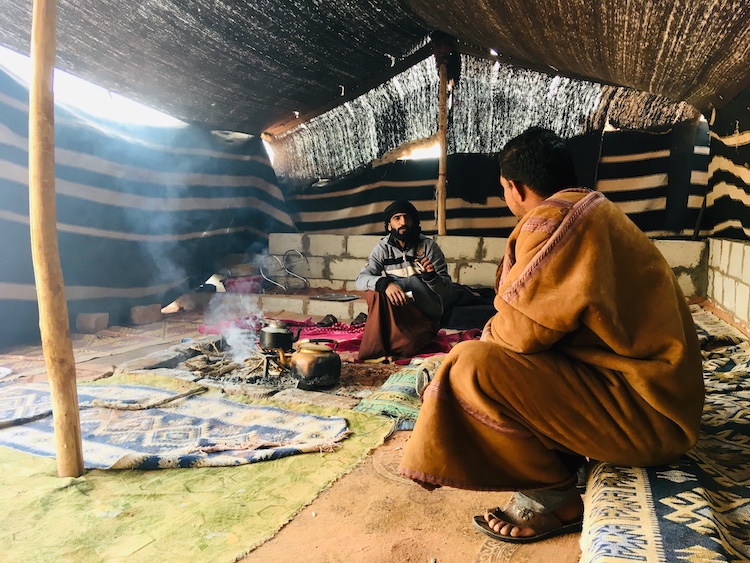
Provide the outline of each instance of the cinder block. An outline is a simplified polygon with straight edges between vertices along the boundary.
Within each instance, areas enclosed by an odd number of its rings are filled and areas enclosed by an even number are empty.
[[[712,296],[718,304],[723,304],[723,291],[724,283],[723,285],[724,278],[719,270],[715,270],[713,278],[713,294]]]
[[[333,314],[339,321],[350,319],[352,318],[350,302],[334,302],[314,300],[307,301],[307,309],[306,314],[311,315],[317,315],[324,316],[328,314]]]
[[[696,295],[697,293],[695,286],[692,279],[689,274],[684,272],[677,276],[677,280],[680,287],[685,297],[691,297]]]
[[[341,235],[329,234],[308,234],[308,250],[310,256],[339,257],[344,256],[345,244],[345,237]]]
[[[709,267],[717,269],[720,265],[720,254],[721,250],[720,241],[716,239],[710,238],[708,239],[709,245]]]
[[[344,285],[343,290],[347,292],[356,291],[361,291],[357,289],[355,280],[349,280],[345,282],[344,281]]]
[[[349,235],[346,240],[346,253],[348,257],[355,258],[362,258],[367,259],[379,241],[382,237],[375,235]]]
[[[352,320],[358,316],[361,313],[367,314],[368,312],[367,303],[365,299],[359,299],[352,302]]]
[[[307,258],[307,275],[302,274],[294,270],[295,272],[304,277],[315,278],[326,278],[327,262],[327,258],[316,256],[311,256]]]
[[[302,298],[286,297],[277,297],[266,295],[261,297],[261,305],[263,313],[287,311],[300,314],[304,313],[304,301]]]
[[[745,282],[750,283],[750,245],[745,244],[743,248],[743,267],[741,279]]]
[[[345,289],[345,282],[342,280],[330,280],[322,278],[312,278],[308,280],[311,288],[325,289],[329,289],[333,291],[340,291]]]
[[[433,238],[440,247],[447,260],[458,260],[462,259],[475,260],[480,260],[480,237],[464,236],[436,235]]]
[[[361,269],[367,265],[366,261],[362,259],[346,258],[338,258],[340,259],[331,258],[329,261],[329,276],[331,280],[345,280],[343,281],[355,280]]]
[[[502,260],[507,244],[507,238],[495,237],[484,237],[482,240],[481,253],[483,262],[491,262],[498,264]]]
[[[76,328],[77,332],[87,334],[93,334],[108,327],[109,321],[109,314],[105,312],[106,313],[81,313],[76,316]]]
[[[735,292],[736,282],[732,279],[727,276],[723,276],[723,281],[722,305],[724,309],[730,312],[735,312]]]
[[[728,273],[731,245],[729,240],[721,239],[721,257],[720,268],[723,274]]]
[[[730,276],[741,279],[743,274],[743,261],[745,244],[738,241],[730,241],[730,246],[731,250],[729,260],[728,272]]]
[[[741,320],[745,322],[750,321],[750,313],[749,309],[750,305],[750,286],[745,283],[738,283],[736,287],[735,302],[736,316]]]
[[[304,254],[305,254],[304,240],[304,235],[300,233],[271,233],[269,236],[269,254],[281,256],[289,250],[297,250]]]
[[[460,283],[458,280],[461,265],[465,263],[464,261],[460,263],[451,261],[447,261],[447,267],[448,273],[451,277],[452,281],[455,283]]]
[[[139,306],[135,306],[130,309],[130,315],[131,323],[135,325],[142,325],[155,323],[162,320],[162,311],[161,313],[162,306],[159,304],[151,304],[153,305]]]
[[[463,285],[479,287],[493,287],[497,265],[492,263],[469,263],[461,266],[457,277],[454,281]]]
[[[311,277],[310,257],[301,257],[295,254],[293,258],[291,255],[285,265],[291,272],[305,278]]]
[[[705,241],[688,241],[666,240],[655,240],[654,243],[657,248],[662,254],[670,266],[673,268],[681,267],[693,269],[700,266],[704,248],[706,247]]]

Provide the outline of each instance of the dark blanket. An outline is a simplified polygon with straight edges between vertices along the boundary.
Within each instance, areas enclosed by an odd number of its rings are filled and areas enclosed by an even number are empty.
[[[477,329],[482,329],[495,312],[493,301],[495,293],[493,288],[472,288],[464,285],[453,283],[449,294],[443,298],[444,312],[440,320],[441,327],[460,330]]]

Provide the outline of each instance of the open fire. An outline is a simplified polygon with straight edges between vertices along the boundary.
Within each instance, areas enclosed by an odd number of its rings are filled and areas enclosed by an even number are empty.
[[[260,330],[246,323],[239,327],[222,327],[222,334],[208,334],[182,342],[164,350],[120,364],[114,370],[114,374],[125,373],[132,374],[147,373],[173,377],[208,387],[218,388],[228,393],[260,397],[269,397],[286,390],[308,390],[323,391],[340,396],[360,399],[367,396],[384,382],[390,374],[400,369],[394,364],[364,364],[342,361],[336,350],[336,341],[317,339],[290,344],[282,343],[286,348],[267,349],[260,346]],[[309,381],[302,381],[306,373],[313,376]]]
[[[298,382],[293,378],[290,370],[283,364],[284,352],[279,350],[268,350],[257,347],[248,349],[244,347],[239,353],[226,345],[226,339],[199,341],[189,345],[187,350],[194,354],[176,366],[178,370],[190,371],[199,380],[205,378],[216,381],[221,381],[229,383],[242,383],[275,387],[281,389],[285,388],[296,387]]]

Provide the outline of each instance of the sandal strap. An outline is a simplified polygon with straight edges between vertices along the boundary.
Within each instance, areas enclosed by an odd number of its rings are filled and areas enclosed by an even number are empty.
[[[580,495],[576,488],[571,485],[570,487],[562,490],[550,489],[539,489],[524,491],[516,491],[513,496],[515,503],[522,507],[529,508],[535,512],[544,513],[552,512],[567,503],[572,499]]]
[[[491,517],[521,528],[531,528],[538,535],[563,526],[559,519],[550,513],[540,513],[528,508],[518,506],[513,500],[503,509],[497,508],[487,512]]]

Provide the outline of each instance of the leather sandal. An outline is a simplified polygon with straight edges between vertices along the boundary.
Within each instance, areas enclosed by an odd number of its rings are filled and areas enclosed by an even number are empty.
[[[364,312],[360,312],[357,316],[352,322],[350,326],[355,327],[365,325],[367,320],[367,316]]]
[[[316,323],[316,326],[323,328],[330,327],[338,322],[337,318],[331,314],[329,314],[324,317],[320,321]]]
[[[497,507],[487,511],[491,517],[516,527],[533,529],[536,534],[526,537],[517,537],[499,534],[492,529],[483,514],[473,517],[474,526],[482,533],[497,540],[512,543],[530,543],[553,537],[570,533],[580,532],[582,528],[582,517],[575,521],[563,524],[553,513],[537,513],[532,510],[520,507],[513,500],[503,509]]]

